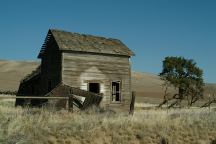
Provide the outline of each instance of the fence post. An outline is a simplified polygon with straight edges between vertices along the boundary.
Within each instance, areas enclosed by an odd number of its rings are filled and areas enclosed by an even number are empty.
[[[68,110],[69,112],[73,112],[73,94],[69,94],[68,105]]]
[[[136,92],[134,91],[133,90],[132,95],[130,106],[130,109],[129,114],[133,115],[134,114],[134,110],[135,102]]]
[[[209,113],[210,111],[210,107],[211,103],[210,105],[211,99],[210,93],[208,96],[209,101],[209,105],[208,109],[209,107]]]

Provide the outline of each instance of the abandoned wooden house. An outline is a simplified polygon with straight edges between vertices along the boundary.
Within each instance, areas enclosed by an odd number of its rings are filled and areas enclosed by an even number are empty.
[[[119,40],[115,39],[100,37],[89,35],[67,32],[60,30],[50,29],[38,56],[41,61],[41,65],[34,71],[23,79],[20,84],[17,96],[54,96],[58,95],[59,96],[65,95],[65,90],[55,93],[59,86],[65,86],[81,90],[82,92],[74,95],[85,95],[83,91],[88,91],[102,96],[103,98],[100,104],[101,106],[110,107],[118,107],[125,106],[129,108],[131,97],[131,72],[130,57],[135,54]],[[23,105],[24,100],[20,99],[16,99],[16,105]],[[31,102],[36,105],[40,102],[35,100]]]

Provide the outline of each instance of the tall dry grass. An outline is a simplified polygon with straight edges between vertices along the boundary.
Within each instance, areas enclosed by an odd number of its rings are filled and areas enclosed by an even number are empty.
[[[146,144],[156,144],[168,142],[171,144],[210,144],[216,137],[216,111],[205,109],[190,109],[178,110],[180,109],[172,110],[156,110],[136,111],[133,117],[123,113],[121,114],[113,113],[109,111],[100,111],[94,108],[84,112],[69,113],[66,111],[55,111],[51,109],[43,109],[15,108],[10,105],[10,101],[9,103],[3,105],[0,102],[0,143],[3,144],[60,144],[82,144],[86,143],[99,144],[107,143],[122,144],[137,144],[141,143]]]

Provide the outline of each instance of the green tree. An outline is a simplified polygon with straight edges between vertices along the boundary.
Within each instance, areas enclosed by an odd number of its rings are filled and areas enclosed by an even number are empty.
[[[168,100],[165,96],[163,103],[159,106],[161,106],[171,100],[175,99],[175,101],[168,106],[172,107],[176,105],[180,105],[182,100],[187,100],[188,102],[188,106],[190,106],[198,100],[203,97],[203,88],[204,84],[203,79],[203,72],[200,68],[196,66],[196,64],[193,60],[189,59],[186,59],[182,57],[166,57],[164,61],[163,62],[163,69],[161,73],[158,75],[162,78],[161,79],[165,81],[165,85],[174,86],[178,91],[179,92],[175,94],[169,99]]]

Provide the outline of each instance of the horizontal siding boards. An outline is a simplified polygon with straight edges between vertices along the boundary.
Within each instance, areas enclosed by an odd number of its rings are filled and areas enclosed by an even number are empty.
[[[69,71],[80,72],[86,71],[90,73],[91,72],[96,72],[94,73],[100,72],[98,73],[103,72],[112,74],[124,74],[128,75],[129,73],[130,67],[128,66],[121,66],[116,64],[116,65],[112,63],[101,63],[99,64],[91,63],[87,61],[82,61],[84,62],[80,62],[73,64],[65,64],[64,67],[64,71],[68,71],[69,69]],[[86,66],[92,66],[88,68]]]
[[[76,58],[76,60],[86,60],[86,56],[85,58],[86,55],[88,57],[89,61],[95,62],[93,61],[99,61],[103,62],[107,61],[109,62],[111,60],[115,59],[114,63],[115,62],[120,62],[122,63],[128,61],[128,57],[121,57],[113,55],[107,55],[99,54],[83,53],[68,53],[62,52],[64,53],[66,57],[65,56],[64,60],[69,60],[69,62],[71,58],[72,60],[75,56]],[[79,55],[82,57],[77,57]],[[82,56],[80,55],[85,55],[83,58],[83,56]]]
[[[80,88],[86,90],[88,86],[88,82],[94,81],[98,81],[100,83],[101,89],[101,93],[103,93],[103,99],[102,101],[103,105],[110,104],[111,102],[111,82],[114,81],[121,81],[121,83],[122,93],[121,91],[122,103],[118,105],[124,105],[129,104],[130,97],[131,93],[130,91],[131,87],[130,82],[130,67],[129,58],[127,57],[120,57],[109,55],[94,55],[86,53],[64,53],[63,51],[62,56],[62,82],[71,86]]]
[[[89,60],[84,60],[86,61],[81,61],[73,63],[69,63],[65,62],[65,66],[64,67],[65,69],[69,69],[73,68],[75,70],[85,69],[84,65],[85,67],[85,65],[82,64],[86,62],[89,63],[87,64],[93,66],[98,68],[98,70],[113,70],[111,71],[120,70],[127,70],[127,71],[131,68],[125,64],[116,64],[111,62],[107,63],[109,62],[97,62],[93,63],[88,61]],[[113,67],[114,66],[116,67]]]
[[[122,59],[125,60],[125,58],[119,59],[115,59],[117,57],[113,57],[115,60],[116,61],[110,61],[110,59],[102,59],[92,60],[92,58],[89,59],[89,63],[92,64],[100,64],[100,62],[111,63],[118,65],[126,66],[128,65],[124,65],[128,63],[128,61],[122,61]],[[73,61],[70,60],[74,57],[69,57],[71,58],[64,59],[64,61],[70,63],[71,64],[83,61],[86,61],[86,59],[76,59]]]
[[[123,71],[122,69],[114,70],[116,69],[112,70],[101,69],[100,68],[101,72],[105,72],[106,74],[121,75],[128,75],[128,72],[126,72],[130,69],[123,69],[127,71]],[[78,74],[84,72],[82,71],[77,70],[77,67],[76,69],[72,68],[70,69],[68,68],[62,72],[67,73],[68,70],[70,74],[70,71],[73,71],[75,73],[73,74]],[[92,74],[90,73],[94,74],[98,74],[97,71],[91,70],[86,71],[89,73],[87,74]]]
[[[63,78],[68,79],[72,80],[71,79],[75,80],[79,77],[82,77],[82,79],[79,79],[86,83],[87,82],[94,82],[92,79],[92,77],[101,78],[100,80],[102,81],[95,81],[99,83],[104,83],[105,80],[107,83],[107,79],[115,81],[117,81],[116,79],[111,76],[115,75],[117,74],[110,74],[108,75],[107,73],[106,77],[100,76],[102,75],[96,74],[94,76],[93,72],[91,75],[91,72],[88,76],[84,75],[85,76],[81,75],[77,75],[77,74],[75,75],[67,73],[68,74],[64,74]],[[121,78],[125,78],[128,76],[126,75],[117,75],[119,76],[118,79],[121,77]],[[122,81],[125,83],[128,81]]]

